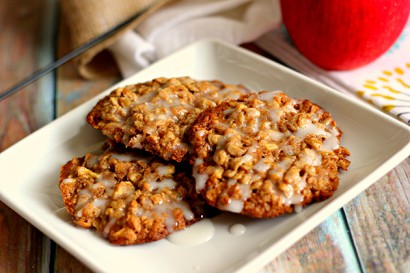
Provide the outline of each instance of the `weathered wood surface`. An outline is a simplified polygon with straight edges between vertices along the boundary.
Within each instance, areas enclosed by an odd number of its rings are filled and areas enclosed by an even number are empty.
[[[43,59],[39,58],[38,52],[44,47],[43,40],[38,30],[43,29],[43,21],[46,16],[46,1],[9,1],[0,1],[0,90],[3,90],[14,84],[35,70],[39,68]],[[0,201],[0,272],[47,272],[50,262],[50,240],[30,224]],[[52,119],[46,111],[41,111],[39,106],[45,107],[37,88],[47,83],[43,81],[32,85],[21,91],[18,95],[10,97],[0,102],[0,152],[17,142]],[[44,90],[41,94],[48,92]]]
[[[258,271],[259,273],[292,272],[410,272],[410,182],[410,158],[406,160],[343,208],[327,219],[298,242]],[[54,117],[58,117],[112,85],[118,78],[114,77],[91,81],[82,80],[76,72],[72,63],[68,63],[57,71],[55,86],[53,80],[49,78],[31,85],[12,97],[0,102],[0,152],[43,125]],[[44,44],[52,35],[52,29],[43,22],[56,15],[49,12],[57,12],[55,7],[50,9],[53,0],[26,1],[2,0],[0,4],[0,78],[0,89],[3,90],[32,72],[53,54]],[[0,202],[0,272],[90,272],[89,269],[62,248],[52,242],[44,235],[5,205]],[[59,28],[59,55],[67,51],[62,42],[65,38],[64,28]],[[50,34],[48,38],[39,34],[39,28]],[[56,98],[55,107],[49,104]],[[246,46],[254,51],[254,47]]]
[[[344,207],[348,221],[351,234],[353,238],[362,267],[364,272],[410,272],[410,158],[408,158],[402,163]]]

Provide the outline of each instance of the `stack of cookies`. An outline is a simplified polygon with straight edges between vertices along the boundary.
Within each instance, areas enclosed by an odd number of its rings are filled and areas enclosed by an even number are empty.
[[[205,217],[211,217],[216,210],[237,213],[257,218],[271,218],[300,209],[311,202],[329,198],[337,188],[339,181],[339,172],[348,168],[350,162],[346,158],[350,152],[339,143],[342,133],[328,112],[310,101],[292,98],[279,91],[262,91],[255,94],[241,85],[223,83],[219,81],[198,81],[188,77],[174,78],[158,78],[148,82],[118,88],[98,102],[87,116],[88,123],[108,137],[100,154],[87,154],[81,158],[74,158],[61,168],[59,184],[67,211],[72,217],[75,224],[85,228],[94,228],[111,243],[123,245],[137,244],[159,240],[176,231],[181,230]]]

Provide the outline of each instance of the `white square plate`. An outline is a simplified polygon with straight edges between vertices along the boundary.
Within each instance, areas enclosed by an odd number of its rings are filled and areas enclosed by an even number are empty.
[[[0,199],[93,270],[100,272],[136,272],[149,273],[166,272],[171,273],[198,272],[254,272],[287,248],[342,206],[410,155],[410,128],[362,102],[355,101],[297,73],[262,57],[237,47],[214,41],[203,41],[193,44],[116,85],[147,81],[157,77],[191,76],[196,79],[218,79],[228,83],[241,83],[254,90],[283,90],[293,97],[310,99],[330,112],[344,133],[341,143],[351,151],[351,165],[348,171],[341,175],[340,186],[331,199],[304,208],[302,212],[267,220],[257,220],[225,213],[211,220],[216,232],[207,243],[192,246],[178,246],[165,239],[154,243],[124,247],[112,246],[94,232],[75,227],[65,212],[58,187],[59,167],[72,158],[94,150],[104,137],[85,122],[85,116],[100,98],[112,90],[115,86],[32,134],[0,154]],[[245,233],[239,236],[232,235],[228,229],[235,223],[242,223],[246,229]]]

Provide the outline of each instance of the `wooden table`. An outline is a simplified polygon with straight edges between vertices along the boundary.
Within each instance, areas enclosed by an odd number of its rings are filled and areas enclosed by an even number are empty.
[[[260,269],[259,273],[280,272],[410,272],[410,158],[407,159],[305,236],[292,247]],[[5,89],[51,61],[56,53],[64,52],[65,32],[60,25],[58,3],[52,0],[1,0],[0,8],[0,91]],[[0,152],[51,121],[118,81],[119,77],[115,76],[93,81],[87,81],[78,76],[71,62],[67,64],[14,95],[0,102]],[[0,202],[0,272],[91,272],[86,267],[4,204]]]

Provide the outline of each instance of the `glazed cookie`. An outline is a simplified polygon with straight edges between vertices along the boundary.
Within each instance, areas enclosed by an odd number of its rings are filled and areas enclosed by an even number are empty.
[[[263,92],[257,94],[251,94],[235,101],[228,101],[202,112],[191,129],[190,138],[194,150],[191,162],[196,183],[196,189],[206,200],[211,205],[220,209],[259,218],[272,217],[291,212],[313,201],[319,201],[330,197],[337,188],[339,180],[338,176],[339,170],[347,170],[350,163],[346,158],[349,154],[348,150],[339,144],[342,133],[329,113],[307,100],[292,99],[282,92]]]
[[[121,245],[139,244],[158,240],[176,231],[181,230],[201,219],[205,213],[205,202],[197,197],[191,175],[177,170],[175,166],[152,156],[142,156],[124,148],[116,147],[111,143],[106,145],[104,153],[100,155],[88,154],[81,158],[75,158],[61,167],[59,185],[67,212],[71,215],[75,224],[84,228],[94,228],[111,243]]]
[[[200,112],[208,107],[212,107],[227,99],[236,99],[249,92],[246,88],[240,85],[225,84],[219,81],[197,81],[187,77],[178,78],[158,78],[148,82],[118,88],[101,100],[97,104],[87,116],[88,123],[116,142],[122,143],[128,147],[142,149],[157,155],[166,160],[174,160],[179,162],[183,160],[189,149],[186,139],[186,131],[195,120]]]

